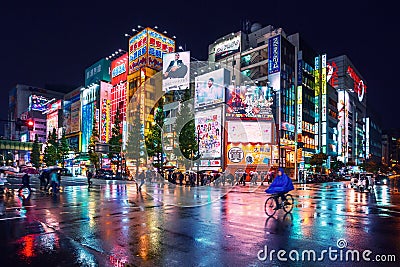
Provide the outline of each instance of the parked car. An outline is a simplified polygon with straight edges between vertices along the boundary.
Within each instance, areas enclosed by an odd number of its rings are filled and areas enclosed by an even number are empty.
[[[376,176],[375,180],[375,184],[378,185],[388,185],[389,183],[389,177],[386,175],[380,174]]]
[[[94,178],[99,179],[113,179],[113,172],[112,170],[100,169],[99,169],[96,174]]]

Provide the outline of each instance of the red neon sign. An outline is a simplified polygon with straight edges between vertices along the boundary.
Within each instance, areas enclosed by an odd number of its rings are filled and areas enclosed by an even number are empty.
[[[359,100],[362,101],[364,96],[365,95],[367,86],[365,84],[359,77],[351,66],[348,66],[347,70],[347,74],[353,79],[354,83],[354,92],[358,94]]]

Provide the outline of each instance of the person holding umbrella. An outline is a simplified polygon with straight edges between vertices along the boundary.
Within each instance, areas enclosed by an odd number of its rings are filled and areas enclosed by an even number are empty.
[[[28,188],[29,192],[30,195],[31,191],[29,177],[30,179],[29,174],[25,173],[22,177],[22,184],[18,191],[20,195],[22,192],[22,191],[24,188]]]

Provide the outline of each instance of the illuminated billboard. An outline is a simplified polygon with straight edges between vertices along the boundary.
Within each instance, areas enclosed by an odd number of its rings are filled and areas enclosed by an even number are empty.
[[[229,82],[229,71],[225,69],[220,69],[195,77],[195,107],[197,108],[210,105],[216,104],[223,103],[225,98],[225,87]]]
[[[58,110],[62,108],[62,101],[60,100],[56,100],[58,101],[52,102],[47,104],[47,108],[46,109],[43,113],[44,114],[56,112]]]
[[[272,152],[271,145],[263,144],[237,144],[227,143],[227,151],[226,156],[227,160],[227,164],[232,165],[266,165],[271,164],[271,158]]]
[[[272,122],[243,121],[236,120],[234,121],[227,121],[228,141],[232,143],[272,143],[273,132],[272,129]]]
[[[175,51],[175,42],[173,39],[169,38],[162,34],[161,34],[154,30],[149,28],[148,31],[148,59],[147,66],[156,70],[162,70],[163,54],[166,53],[171,53]]]
[[[225,40],[215,45],[215,61],[217,61],[227,57],[236,53],[240,52],[240,47],[241,39],[240,35],[234,35],[232,39]]]
[[[338,91],[338,126],[337,124],[338,132],[338,154],[343,156],[342,161],[343,160],[348,157],[348,154],[347,141],[349,137],[348,124],[349,126],[349,120],[348,116],[350,108],[350,101],[348,92],[343,90],[339,90],[341,91]]]
[[[268,74],[272,74],[275,73],[280,72],[281,50],[281,38],[280,34],[275,36],[268,39]]]
[[[178,52],[166,54],[163,55],[163,81],[162,83],[163,91],[180,90],[184,90],[189,88],[190,70],[190,51],[185,52]]]
[[[51,112],[53,113],[48,113],[46,117],[46,133],[47,135],[50,131],[52,134],[54,127],[58,132],[58,121],[59,123],[58,116],[58,112]]]
[[[29,97],[29,110],[32,111],[37,111],[44,112],[47,108],[47,103],[50,100],[42,96],[32,95],[30,96]]]
[[[203,111],[195,113],[195,121],[196,131],[199,135],[199,151],[203,158],[217,158],[221,157],[222,141],[222,132],[221,119],[222,121],[221,112],[222,112],[221,108],[217,108]]]
[[[111,84],[114,85],[127,80],[128,68],[128,53],[125,53],[124,55],[116,59],[111,62]]]
[[[87,86],[90,84],[95,83],[99,81],[105,81],[110,82],[110,70],[109,72],[110,65],[110,61],[105,59],[102,59],[97,62],[85,70],[85,86]]]
[[[110,118],[111,100],[110,102],[111,95],[112,85],[108,83],[101,82],[100,85],[100,141],[104,143],[109,141],[110,133],[110,123]]]
[[[71,104],[71,113],[70,118],[71,116],[70,123],[70,133],[80,132],[80,110],[81,102],[79,101],[77,101]]]
[[[90,104],[83,105],[82,108],[82,152],[88,152],[88,147],[90,138],[92,133],[93,125],[94,110],[95,108],[94,103],[88,103]]]
[[[129,40],[129,74],[130,74],[138,70],[146,65],[147,43],[147,29],[144,29],[144,30],[140,32],[134,36]]]
[[[228,87],[226,95],[226,105],[227,103],[226,117],[249,118],[265,118],[272,119],[273,117],[271,106],[273,105],[273,100],[272,96],[271,91],[268,87],[264,86],[234,86],[232,85]]]
[[[146,66],[152,68],[156,70],[162,70],[162,57],[164,53],[171,53],[175,51],[175,41],[172,39],[165,36],[150,28],[146,28],[133,37],[129,41],[129,75],[137,71],[141,68]]]

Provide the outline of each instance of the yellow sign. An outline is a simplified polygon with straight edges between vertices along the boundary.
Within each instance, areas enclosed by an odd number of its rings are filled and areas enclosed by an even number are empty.
[[[271,145],[259,144],[254,145],[247,143],[244,144],[240,143],[238,144],[228,143],[227,150],[227,163],[230,164],[262,165],[266,165],[271,164]]]

